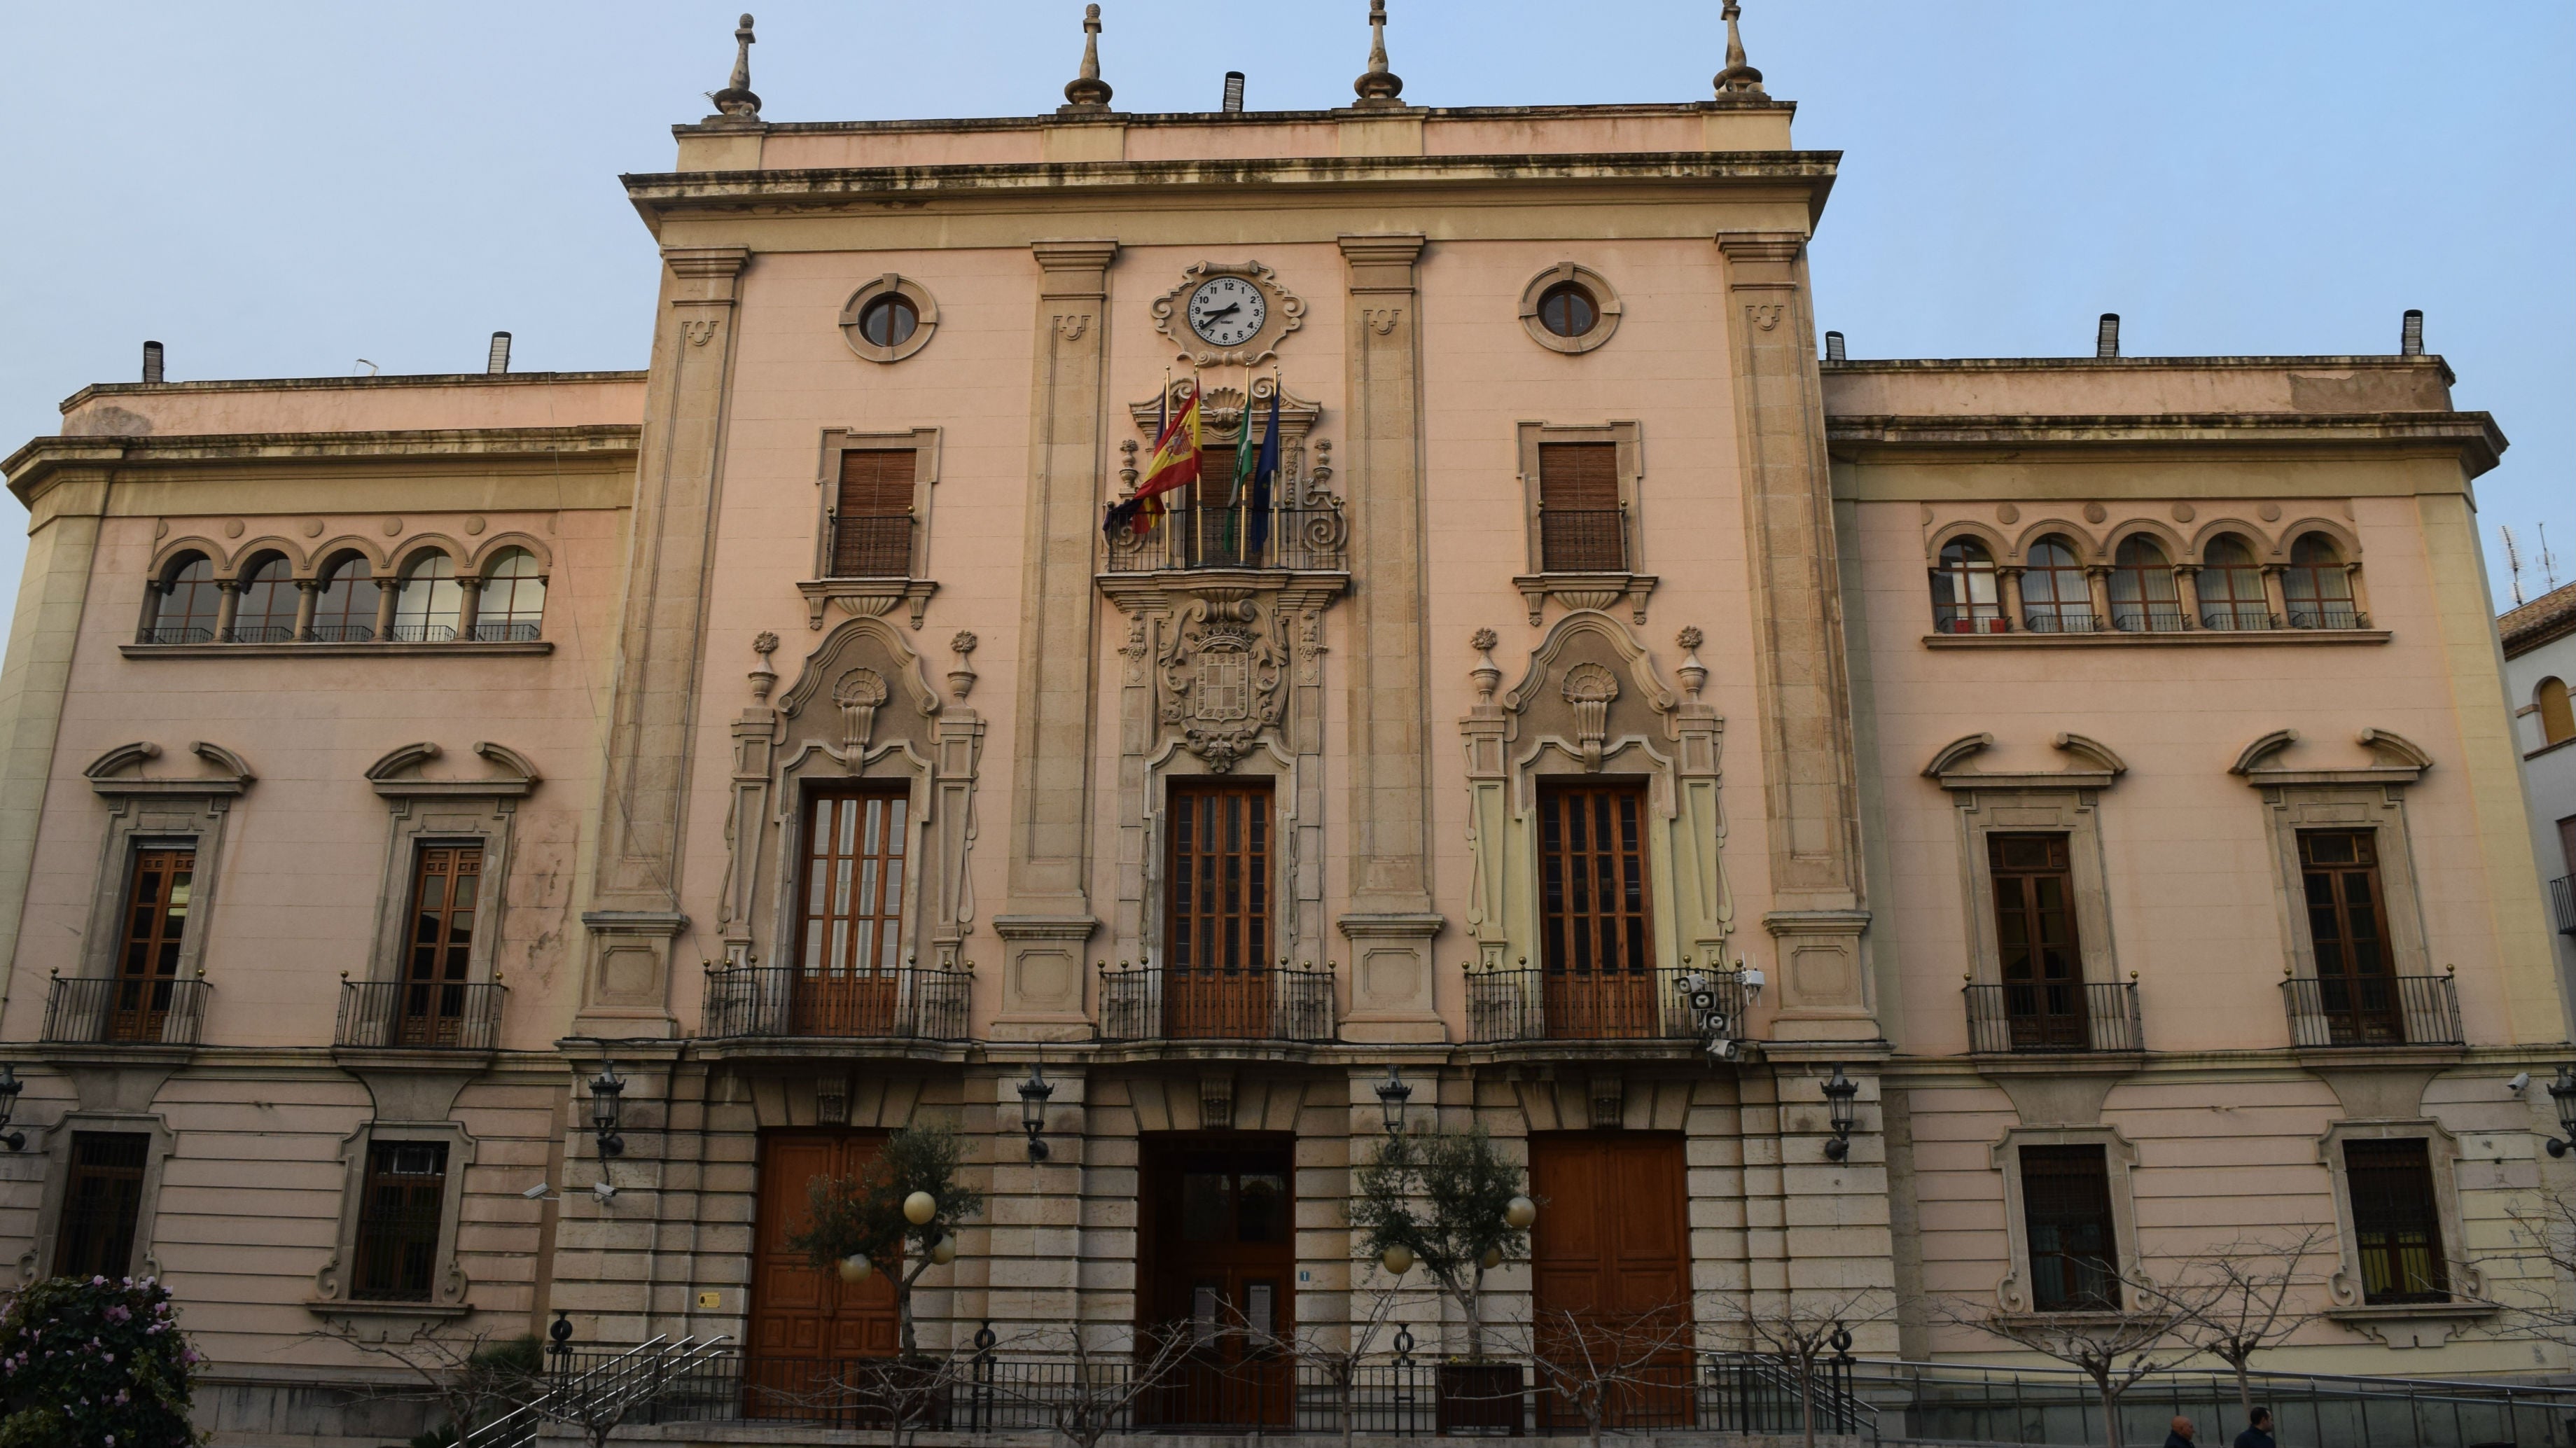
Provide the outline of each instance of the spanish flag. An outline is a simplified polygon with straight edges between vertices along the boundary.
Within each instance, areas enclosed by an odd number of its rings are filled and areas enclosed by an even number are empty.
[[[1198,390],[1194,384],[1183,406],[1162,431],[1136,493],[1111,507],[1104,522],[1104,533],[1113,534],[1123,525],[1141,537],[1166,511],[1161,495],[1197,481],[1200,473],[1200,418]]]

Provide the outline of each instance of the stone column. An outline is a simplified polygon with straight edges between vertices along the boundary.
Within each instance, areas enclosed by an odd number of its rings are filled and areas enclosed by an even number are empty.
[[[993,927],[1004,941],[1001,1010],[991,1029],[996,1040],[1075,1039],[1090,1034],[1084,1007],[1085,944],[1098,926],[1089,902],[1096,598],[1092,579],[1102,505],[1106,498],[1106,368],[1107,272],[1118,247],[1111,239],[1032,242],[1041,277],[1036,306],[1030,473],[1024,552],[1007,900]]]
[[[1857,797],[1846,657],[1836,574],[1820,382],[1807,294],[1802,238],[1782,233],[1719,236],[1728,267],[1727,324],[1732,335],[1736,410],[1753,587],[1749,599],[1756,660],[1773,908],[1764,922],[1778,940],[1776,1038],[1863,1039],[1879,1035],[1868,996],[1861,938],[1870,917],[1861,907]]]
[[[479,616],[479,604],[483,581],[480,577],[459,578],[460,602],[456,635],[460,641],[472,641]]]
[[[2111,570],[2109,565],[2096,564],[2085,569],[2094,620],[2093,627],[2098,631],[2109,631],[2112,627],[2108,584]]]
[[[313,629],[321,583],[319,579],[302,579],[294,582],[298,592],[297,607],[293,629],[293,640],[302,641],[308,639]]]
[[[1417,266],[1426,238],[1417,234],[1340,236],[1349,274],[1347,344],[1350,561],[1354,582],[1346,706],[1350,776],[1350,911],[1339,923],[1353,948],[1345,1039],[1376,1042],[1428,1042],[1446,1039],[1434,1006],[1431,946],[1444,921],[1431,907],[1422,448]]]
[[[2022,587],[2023,567],[2016,565],[1998,566],[1999,598],[2003,624],[2006,631],[2021,631],[2026,625]]]
[[[238,579],[220,579],[215,581],[218,592],[218,615],[214,632],[214,642],[231,642],[237,622],[241,583]]]
[[[2196,630],[2202,627],[2197,585],[2198,564],[2175,565],[2174,572],[2177,585],[2178,604],[2184,616],[2184,629]]]
[[[2267,607],[2275,626],[2287,627],[2289,621],[2285,589],[2285,565],[2267,564],[2260,567]]]
[[[739,284],[751,254],[743,247],[666,248],[663,315],[658,325],[644,415],[651,420],[641,445],[624,608],[613,687],[602,811],[589,907],[583,915],[590,943],[573,1034],[626,1037],[675,1034],[671,1003],[671,943],[688,923],[679,906],[686,789],[696,727],[704,611],[714,549]]]
[[[390,574],[375,580],[378,592],[374,637],[376,641],[385,641],[390,638],[396,616],[400,584],[398,576]]]

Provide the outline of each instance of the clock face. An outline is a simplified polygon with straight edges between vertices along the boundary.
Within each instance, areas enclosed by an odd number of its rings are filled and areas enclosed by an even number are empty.
[[[1223,275],[1204,282],[1191,293],[1186,309],[1189,326],[1198,337],[1214,346],[1231,348],[1243,345],[1261,331],[1267,319],[1267,301],[1260,288],[1244,278]]]

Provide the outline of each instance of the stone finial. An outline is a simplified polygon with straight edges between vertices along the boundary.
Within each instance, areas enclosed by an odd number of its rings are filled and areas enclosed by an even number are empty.
[[[1500,642],[1497,632],[1490,628],[1479,628],[1470,637],[1470,647],[1479,653],[1479,660],[1475,668],[1471,670],[1471,677],[1478,692],[1480,705],[1491,703],[1501,680],[1501,672],[1492,657],[1492,651]]]
[[[1727,27],[1728,38],[1725,68],[1714,77],[1714,88],[1719,99],[1766,99],[1767,95],[1762,86],[1762,73],[1748,64],[1739,29],[1740,0],[1726,0],[1722,13]]]
[[[775,685],[777,674],[770,662],[770,657],[779,646],[780,641],[776,632],[762,631],[756,635],[752,645],[757,656],[756,664],[748,676],[756,700],[765,703]]]
[[[760,97],[750,89],[748,49],[755,40],[752,14],[743,13],[736,32],[737,56],[727,87],[709,96],[720,114],[709,120],[754,123],[760,120]]]
[[[1097,40],[1102,29],[1100,4],[1093,3],[1086,6],[1084,29],[1086,37],[1083,57],[1077,78],[1064,87],[1067,104],[1059,108],[1059,113],[1084,113],[1105,112],[1113,93],[1111,86],[1101,79]]]
[[[1676,640],[1686,656],[1677,673],[1691,701],[1697,704],[1710,672],[1697,657],[1696,651],[1704,641],[1704,635],[1696,625],[1680,629]]]
[[[950,647],[957,656],[957,663],[947,674],[953,696],[962,702],[967,697],[978,676],[971,663],[971,656],[980,643],[974,632],[961,630],[951,640]]]
[[[1388,109],[1401,108],[1402,79],[1390,71],[1384,33],[1387,20],[1385,0],[1371,0],[1370,22],[1372,29],[1372,42],[1368,70],[1354,82],[1358,100],[1356,109]]]

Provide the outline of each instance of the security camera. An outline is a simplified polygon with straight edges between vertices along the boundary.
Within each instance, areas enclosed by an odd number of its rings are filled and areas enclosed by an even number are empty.
[[[617,1193],[617,1188],[612,1184],[604,1180],[593,1184],[592,1190],[597,1200],[603,1204],[613,1201]]]
[[[2527,1070],[2518,1072],[2510,1078],[2507,1084],[2509,1092],[2518,1095],[2524,1092],[2531,1080],[2531,1074]]]
[[[530,1200],[544,1200],[551,1190],[549,1184],[542,1180],[532,1187],[523,1191],[522,1196]]]

